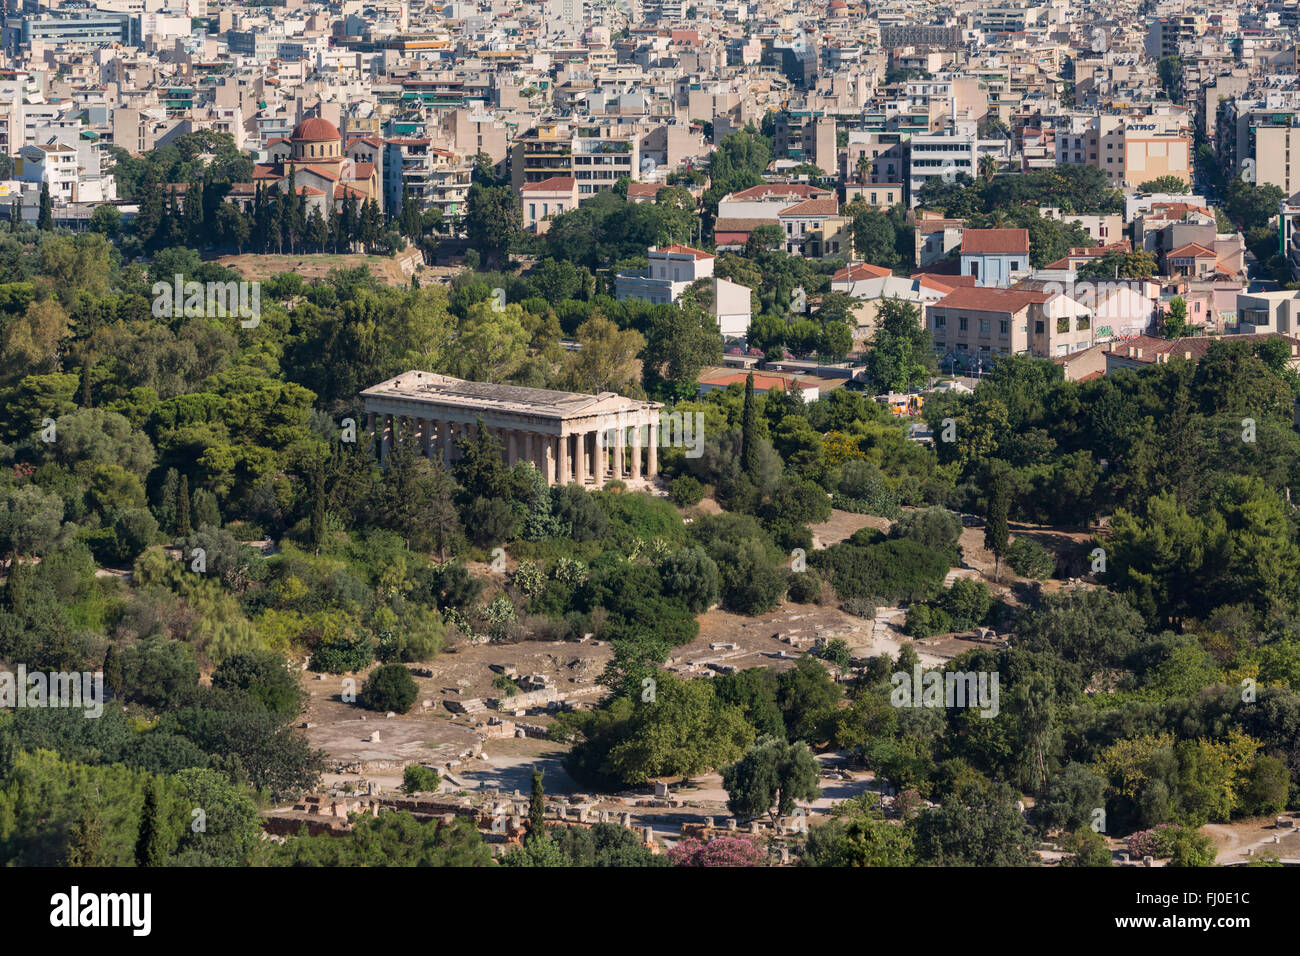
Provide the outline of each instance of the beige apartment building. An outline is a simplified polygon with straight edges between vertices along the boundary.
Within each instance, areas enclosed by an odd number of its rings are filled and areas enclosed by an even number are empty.
[[[1091,116],[1076,116],[1057,135],[1057,161],[1061,164],[1083,164],[1095,166],[1105,173],[1112,187],[1132,189],[1146,182],[1168,175],[1191,182],[1191,135],[1184,118],[1177,115],[1136,115],[1100,114]]]
[[[979,360],[987,367],[994,356],[1010,354],[1029,355],[1040,358],[1054,358],[1087,348],[1094,344],[1092,313],[1086,306],[1061,293],[1047,290],[959,287],[926,308],[926,325],[933,337],[935,350],[969,367]]]
[[[1255,185],[1277,185],[1290,197],[1300,190],[1300,128],[1287,125],[1256,125],[1251,131],[1254,139]]]

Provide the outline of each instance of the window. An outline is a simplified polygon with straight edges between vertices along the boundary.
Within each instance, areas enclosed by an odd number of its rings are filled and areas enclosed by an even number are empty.
[[[964,332],[968,330],[968,319],[965,317],[959,317],[958,320],[959,330]]]
[[[535,204],[530,203],[529,208],[529,215],[530,219],[536,219],[536,209]]]
[[[979,318],[979,332],[982,334],[988,334],[991,330],[991,321],[986,318]]]
[[[1005,335],[1009,334],[1009,320],[1000,320],[999,324],[999,328],[1000,334]]]
[[[1013,259],[1010,263],[1010,267],[1012,271],[1017,271],[1021,269],[1020,260]]]
[[[934,327],[937,329],[946,329],[946,316],[938,313],[934,318]]]
[[[1044,322],[1041,320],[1037,320],[1035,323],[1035,335],[1042,335],[1044,332]]]

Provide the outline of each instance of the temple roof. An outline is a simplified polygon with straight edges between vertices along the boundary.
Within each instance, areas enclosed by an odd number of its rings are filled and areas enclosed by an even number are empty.
[[[613,392],[602,392],[596,395],[466,380],[428,372],[411,370],[363,391],[361,396],[369,398],[388,398],[429,403],[435,405],[465,409],[514,413],[561,420],[646,407],[659,407],[659,403],[645,402],[625,397]]]

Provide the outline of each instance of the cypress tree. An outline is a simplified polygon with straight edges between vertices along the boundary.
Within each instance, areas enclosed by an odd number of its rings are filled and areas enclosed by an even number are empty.
[[[995,554],[995,581],[1000,582],[1000,558],[1007,550],[1009,538],[1008,512],[1009,508],[1009,487],[1005,476],[1000,476],[994,480],[991,490],[986,521],[984,544],[986,548]]]
[[[188,476],[183,474],[180,478],[176,500],[176,533],[181,536],[186,536],[191,533],[190,516],[190,500]]]
[[[51,231],[54,227],[52,212],[52,201],[49,190],[48,182],[42,182],[39,200],[38,229],[42,231]]]
[[[742,420],[741,449],[741,461],[743,473],[757,484],[759,467],[757,414],[754,390],[754,377],[751,371],[746,380]]]
[[[153,867],[165,865],[168,855],[160,817],[158,788],[156,780],[151,777],[146,787],[145,800],[135,850],[136,865],[142,867]]]
[[[528,817],[528,835],[530,839],[539,838],[544,834],[544,800],[543,775],[539,769],[534,768],[532,773]]]
[[[106,651],[102,669],[105,688],[114,696],[120,696],[123,684],[123,669],[119,653],[115,644],[109,644]]]

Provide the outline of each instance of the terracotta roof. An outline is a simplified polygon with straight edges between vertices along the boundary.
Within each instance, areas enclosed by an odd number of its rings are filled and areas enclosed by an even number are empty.
[[[337,141],[341,139],[341,135],[337,127],[332,123],[322,118],[312,117],[301,122],[293,130],[290,138],[295,141],[319,142],[326,141]]]
[[[653,198],[657,197],[659,190],[667,187],[658,184],[648,183],[629,183],[627,195],[630,197],[635,196]]]
[[[913,272],[910,278],[920,281],[924,284],[934,288],[943,287],[951,288],[968,287],[973,287],[977,285],[976,277],[967,275],[947,274],[933,271]]]
[[[838,214],[839,208],[838,200],[832,198],[828,199],[808,199],[786,208],[779,213],[779,217],[815,217],[830,216]]]
[[[737,232],[749,233],[762,226],[775,226],[779,228],[778,221],[774,219],[752,218],[721,218],[715,221],[714,230],[715,234]]]
[[[892,270],[882,267],[863,263],[850,266],[840,270],[833,274],[831,278],[831,282],[855,281],[888,276],[892,274]]]
[[[725,198],[731,200],[759,200],[781,198],[798,198],[802,199],[823,198],[833,195],[831,191],[804,184],[780,183],[765,183],[736,192]]]
[[[1033,304],[1046,302],[1054,297],[1051,293],[1020,290],[974,287],[961,287],[955,289],[932,307],[938,308],[953,309],[966,309],[974,311],[1016,313]]]
[[[683,255],[690,255],[697,260],[708,259],[714,258],[713,255],[702,250],[678,244],[674,244],[651,251],[670,254]]]
[[[1204,357],[1213,343],[1240,341],[1256,343],[1280,337],[1290,344],[1294,355],[1300,348],[1300,338],[1274,333],[1254,333],[1222,336],[1205,336],[1185,337],[1171,340],[1143,335],[1123,341],[1112,343],[1108,351],[1117,356],[1141,362],[1155,362],[1157,354],[1166,354],[1172,357],[1190,357],[1194,362]],[[1141,358],[1136,355],[1138,348],[1143,352]]]
[[[576,177],[557,176],[533,183],[526,183],[520,187],[520,192],[572,192],[576,186]]]
[[[787,392],[805,387],[795,378],[786,376],[754,372],[754,385],[755,391],[766,391],[776,389],[781,389]],[[728,373],[710,377],[701,376],[699,384],[724,388],[732,384],[745,385],[749,373],[741,371]]]
[[[1212,250],[1196,243],[1189,243],[1167,254],[1167,258],[1217,258],[1217,254]]]
[[[961,245],[961,253],[967,254],[1029,254],[1029,234],[1027,229],[1006,228],[1008,229],[964,229]]]

